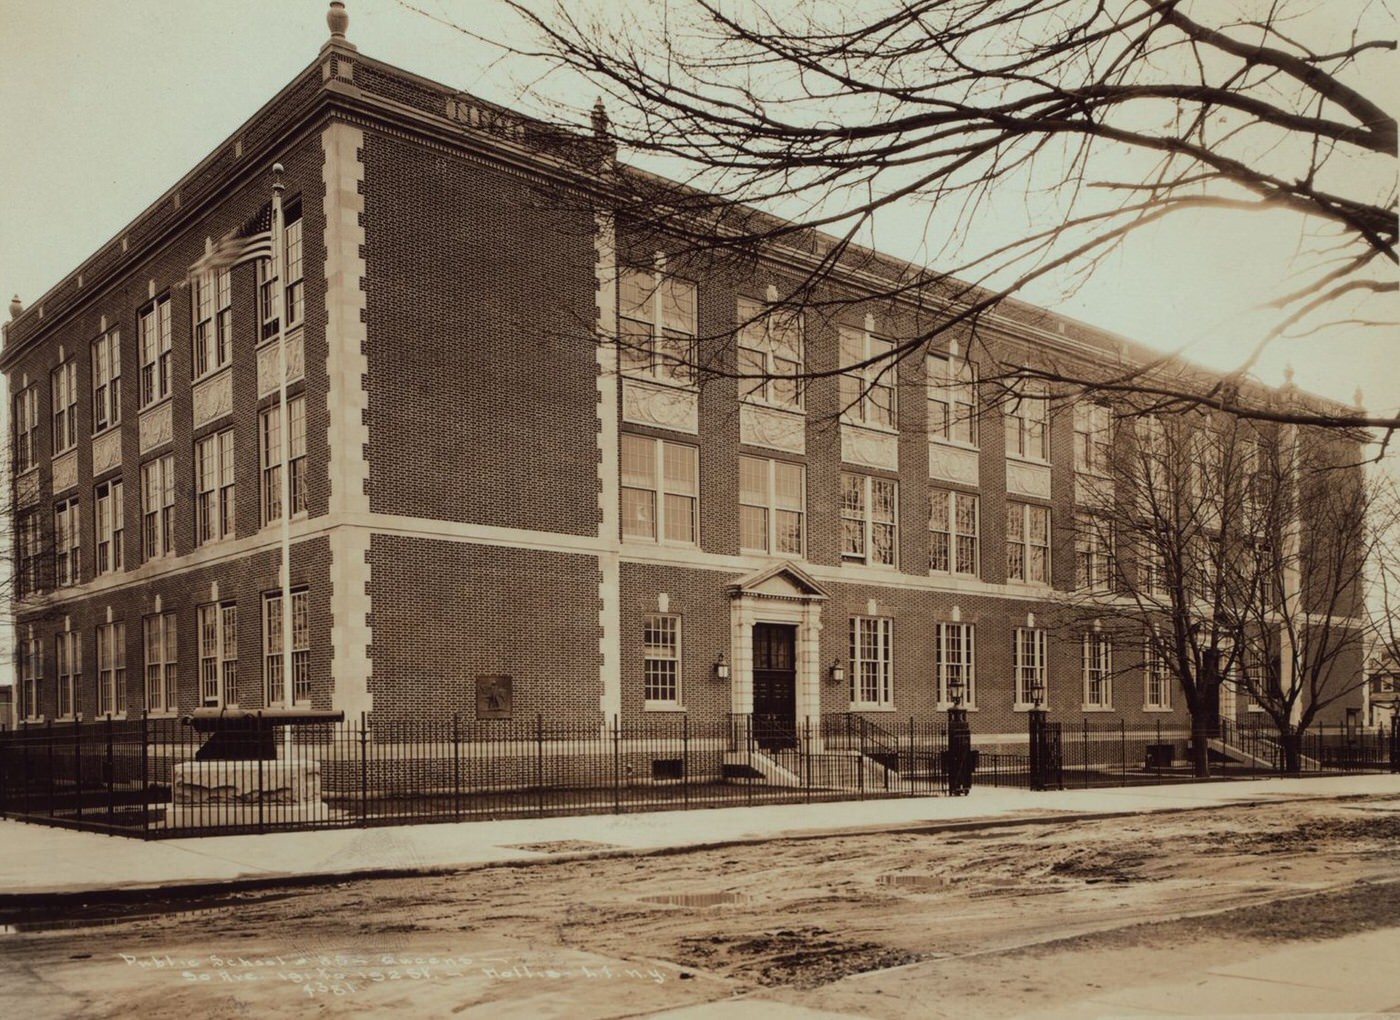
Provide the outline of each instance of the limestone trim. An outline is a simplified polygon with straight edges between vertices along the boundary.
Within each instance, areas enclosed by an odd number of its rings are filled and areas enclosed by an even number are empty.
[[[168,398],[161,403],[141,412],[138,423],[139,443],[139,452],[144,455],[159,446],[173,441],[173,420],[172,401]]]
[[[730,586],[731,602],[731,644],[733,664],[731,674],[731,710],[739,716],[753,713],[754,677],[753,631],[756,624],[767,623],[795,626],[795,722],[800,730],[809,726],[808,732],[819,734],[822,706],[820,647],[821,609],[825,596],[816,592],[800,594],[802,588],[813,584],[804,572],[793,570],[791,574],[781,567],[775,572],[764,572],[770,580],[782,580],[792,586],[793,595],[773,598],[771,593],[752,590],[744,585],[752,579],[741,579]]]
[[[52,490],[55,495],[67,489],[75,487],[78,481],[77,458],[77,453],[76,449],[54,458],[52,465]]]
[[[698,391],[663,385],[626,377],[622,384],[623,400],[623,421],[668,429],[694,435],[699,432]],[[614,355],[616,355],[616,344],[612,344]]]
[[[805,453],[805,415],[801,412],[743,401],[740,405],[740,442],[749,445],[767,447],[799,454]]]
[[[257,349],[257,368],[258,394],[260,398],[279,391],[278,368],[280,357],[278,341],[273,340],[265,343]],[[304,378],[304,328],[295,327],[283,337],[282,342],[287,345],[286,366],[286,380],[290,383]],[[327,301],[328,307],[335,302],[335,291],[331,289],[331,282],[328,277]],[[334,257],[328,250],[327,259],[328,272]],[[329,322],[327,328],[328,341],[333,340]],[[362,267],[364,260],[358,259]],[[331,233],[328,225],[327,236]],[[332,393],[335,388],[332,380]]]
[[[980,486],[980,452],[975,448],[956,446],[936,441],[929,441],[929,475],[931,479],[949,481],[973,487]]]
[[[198,428],[223,416],[231,414],[233,409],[232,373],[231,368],[226,367],[217,373],[207,376],[195,384],[192,396],[193,427]]]
[[[595,218],[597,334],[596,359],[599,524],[595,546],[599,560],[598,617],[600,672],[599,708],[603,727],[621,714],[621,662],[620,407],[619,362],[616,338],[617,310],[616,302],[617,274],[615,223],[609,215],[599,214]]]
[[[92,439],[92,474],[98,476],[121,465],[121,434],[119,429],[112,429]]]
[[[846,463],[898,472],[898,433],[844,423],[841,426],[841,460]]]
[[[1006,490],[1010,494],[1031,496],[1047,500],[1051,499],[1051,469],[1047,464],[1033,463],[1008,458],[1006,464]]]

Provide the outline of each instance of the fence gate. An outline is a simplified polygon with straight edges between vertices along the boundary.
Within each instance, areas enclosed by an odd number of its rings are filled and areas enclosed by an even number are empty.
[[[1063,760],[1061,746],[1061,723],[1048,721],[1044,718],[1045,712],[1031,712],[1030,727],[1030,785],[1033,790],[1063,789]]]

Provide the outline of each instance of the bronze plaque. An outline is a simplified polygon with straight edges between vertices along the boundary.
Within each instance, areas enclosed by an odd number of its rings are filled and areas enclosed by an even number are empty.
[[[485,675],[476,678],[476,718],[483,720],[512,718],[513,710],[512,677],[508,675]]]

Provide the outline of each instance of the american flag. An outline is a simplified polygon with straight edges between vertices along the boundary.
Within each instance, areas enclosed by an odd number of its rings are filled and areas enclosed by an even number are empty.
[[[246,262],[272,257],[271,203],[263,205],[257,213],[238,228],[224,235],[203,255],[191,267],[191,276],[232,267]]]

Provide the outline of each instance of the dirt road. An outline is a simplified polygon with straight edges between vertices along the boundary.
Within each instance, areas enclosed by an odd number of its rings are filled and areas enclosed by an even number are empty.
[[[317,890],[249,893],[144,916],[87,914],[82,927],[0,934],[0,1015],[30,1019],[128,1015],[155,1018],[385,1014],[479,1017],[623,1017],[741,995],[875,1017],[1011,1016],[1079,998],[1088,989],[1137,984],[1252,955],[1280,944],[1393,927],[1400,938],[1400,798],[1360,797],[1060,824],[788,840],[726,849],[490,867],[444,876],[356,882]],[[535,848],[566,853],[607,847],[566,843]]]

